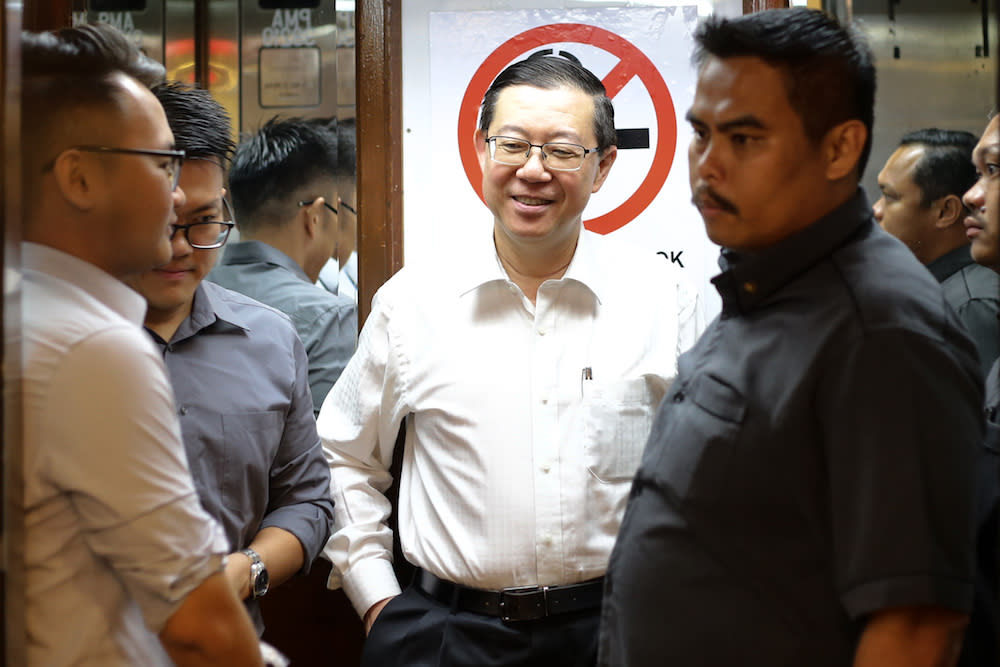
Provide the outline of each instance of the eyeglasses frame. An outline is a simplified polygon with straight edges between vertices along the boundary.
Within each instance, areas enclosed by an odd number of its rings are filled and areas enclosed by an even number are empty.
[[[502,135],[493,135],[485,140],[488,147],[491,159],[498,164],[509,166],[522,166],[530,160],[531,152],[533,148],[539,148],[543,163],[547,169],[563,172],[575,172],[581,169],[588,154],[600,152],[600,147],[590,148],[589,149],[582,145],[571,142],[547,142],[541,145],[533,144],[523,139]],[[548,156],[543,147],[551,144],[576,146],[583,150],[583,155],[579,166],[569,169],[552,166],[548,161]],[[524,161],[519,163],[509,163],[498,160],[495,156],[497,139],[507,139],[514,141],[526,143],[529,146],[524,154]]]
[[[176,162],[176,168],[169,174],[172,184],[171,192],[177,189],[181,169],[186,158],[185,150],[171,149],[138,149],[90,145],[76,145],[62,151],[54,158],[43,166],[42,170],[47,171],[53,168],[58,157],[67,151],[74,150],[97,153],[139,155],[159,157],[172,157]]]
[[[227,242],[233,228],[236,225],[233,210],[227,199],[225,197],[221,198],[223,207],[229,215],[230,222],[223,221],[201,222],[183,225],[175,224],[171,224],[171,231],[168,238],[172,242],[179,230],[183,230],[185,240],[193,249],[200,250],[216,249],[223,246]],[[197,245],[191,242],[189,235],[189,228],[207,224],[221,224],[226,226],[226,231],[224,236],[220,242],[212,245]]]

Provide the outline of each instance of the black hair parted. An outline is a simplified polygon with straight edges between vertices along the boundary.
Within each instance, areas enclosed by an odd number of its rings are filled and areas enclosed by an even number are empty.
[[[256,134],[245,138],[238,144],[229,175],[230,192],[236,215],[242,227],[250,230],[268,222],[274,222],[264,209],[270,202],[293,205],[296,191],[304,186],[323,178],[335,180],[337,172],[337,132],[326,123],[314,119],[274,117],[266,122]]]
[[[900,146],[920,145],[924,147],[924,152],[910,176],[921,192],[921,206],[927,208],[934,202],[950,194],[956,195],[959,199],[972,187],[976,180],[976,171],[972,161],[972,155],[978,140],[977,136],[967,131],[946,130],[935,128],[926,128],[907,133],[901,139]]]
[[[178,82],[167,82],[154,87],[152,91],[163,107],[178,149],[184,150],[188,158],[205,159],[216,159],[225,168],[235,149],[235,143],[232,137],[232,125],[228,112],[208,91],[195,86]]]
[[[594,102],[594,129],[598,147],[602,152],[617,143],[614,121],[614,108],[602,82],[575,57],[570,54],[552,54],[552,50],[544,50],[509,66],[498,75],[485,94],[481,106],[479,129],[486,135],[492,122],[498,97],[503,90],[511,86],[526,85],[548,90],[563,87],[575,88],[591,96]]]
[[[709,56],[721,59],[740,57],[755,57],[784,72],[789,103],[801,118],[808,137],[817,143],[836,125],[849,120],[860,120],[866,127],[868,136],[858,163],[858,177],[864,172],[871,150],[876,82],[876,72],[872,52],[864,36],[854,25],[844,26],[824,11],[801,7],[761,11],[735,18],[710,17],[701,22],[694,32],[696,46],[692,58],[694,64],[700,68]]]

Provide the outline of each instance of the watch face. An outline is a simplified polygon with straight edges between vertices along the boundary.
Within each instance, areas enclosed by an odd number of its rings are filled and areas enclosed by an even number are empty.
[[[269,585],[269,573],[263,565],[253,565],[253,593],[254,597],[260,597],[267,593]]]

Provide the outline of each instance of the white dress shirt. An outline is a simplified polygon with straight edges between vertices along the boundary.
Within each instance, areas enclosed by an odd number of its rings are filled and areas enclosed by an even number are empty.
[[[161,359],[140,327],[146,307],[144,299],[121,282],[84,261],[48,247],[27,243],[23,245],[23,422],[27,654],[29,665],[171,666],[157,634],[189,593],[220,568],[228,547],[220,527],[202,510],[189,471],[174,410],[173,397]]]
[[[329,586],[342,586],[360,615],[376,602],[401,591],[391,568],[391,534],[385,523],[391,508],[383,493],[391,481],[388,471],[400,422],[408,415],[399,500],[399,531],[406,559],[443,579],[483,589],[578,582],[603,575],[628,494],[658,404],[675,373],[677,356],[697,337],[695,296],[666,259],[583,230],[575,255],[563,278],[544,282],[533,305],[501,269],[490,235],[464,256],[417,269],[408,265],[378,291],[354,357],[324,403],[317,423],[332,473],[331,491],[335,502],[335,531],[324,552],[333,564]]]

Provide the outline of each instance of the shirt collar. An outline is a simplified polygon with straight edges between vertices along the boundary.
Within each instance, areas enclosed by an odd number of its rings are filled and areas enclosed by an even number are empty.
[[[297,262],[283,252],[268,244],[258,241],[242,241],[226,246],[221,265],[232,265],[256,263],[261,261],[281,267],[291,272],[304,281],[311,282]]]
[[[491,234],[477,234],[463,260],[464,269],[456,282],[458,294],[462,295],[495,281],[509,282],[509,278],[501,263],[497,254],[491,227]],[[594,234],[585,230],[580,222],[578,242],[572,259],[561,280],[572,280],[585,286],[599,298],[600,269],[596,260]]]
[[[970,245],[964,244],[930,262],[927,266],[938,282],[942,282],[950,276],[967,266],[973,263]]]
[[[147,306],[144,298],[124,283],[96,266],[77,257],[51,247],[25,241],[22,245],[22,269],[37,271],[72,284],[107,306],[132,323],[142,326]]]
[[[752,253],[739,253],[726,249],[722,250],[719,264],[723,272],[711,279],[723,300],[723,313],[749,312],[775,292],[837,249],[862,228],[873,226],[871,207],[860,187],[855,195],[831,212],[803,229],[765,249]]]
[[[210,328],[222,331],[238,329],[244,331],[250,331],[250,327],[246,324],[245,320],[232,310],[227,302],[222,297],[225,289],[203,280],[196,289],[194,296],[191,314],[180,324],[172,339],[172,343],[188,338]]]

